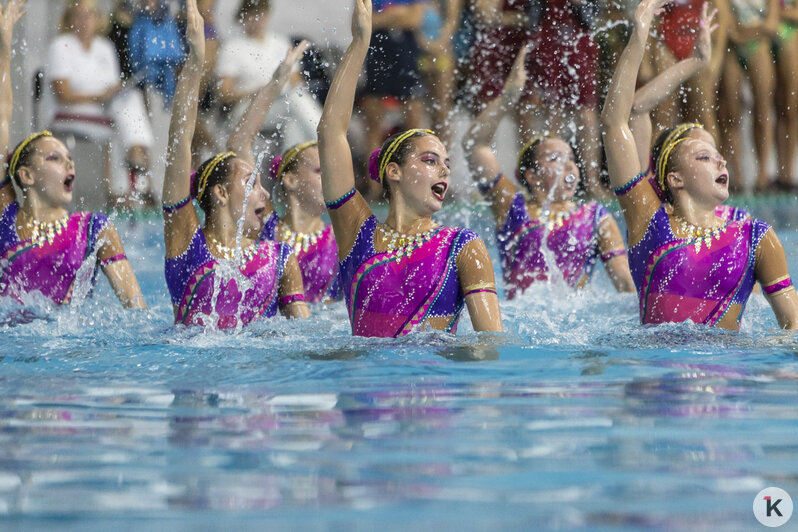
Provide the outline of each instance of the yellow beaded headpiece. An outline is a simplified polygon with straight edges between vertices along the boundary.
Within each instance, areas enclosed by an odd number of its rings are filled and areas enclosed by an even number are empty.
[[[419,129],[418,128],[408,130],[397,136],[384,151],[384,153],[380,152],[380,161],[378,174],[380,183],[382,183],[384,179],[385,171],[390,161],[394,154],[404,142],[409,138],[420,133],[425,133],[429,135],[435,135],[434,131],[427,129]]]
[[[274,176],[274,179],[279,180],[285,172],[290,163],[305,150],[318,145],[318,141],[310,141],[298,144],[297,144],[288,149],[283,155],[280,160],[279,165]]]
[[[681,142],[688,139],[684,134],[693,129],[703,129],[703,125],[699,123],[682,123],[675,127],[667,136],[664,141],[656,162],[656,178],[661,190],[665,191],[665,172],[670,154],[671,154],[676,146]]]
[[[209,177],[217,165],[228,158],[236,156],[236,153],[232,151],[228,151],[217,155],[207,164],[198,178],[197,191],[196,197],[197,201],[200,201],[205,191]]]
[[[16,147],[10,159],[8,167],[8,176],[13,177],[16,172],[21,155],[26,146],[41,137],[51,137],[52,133],[48,130],[44,130],[39,132],[31,134]]]
[[[520,151],[518,156],[517,165],[519,172],[523,159],[527,152],[529,150],[540,142],[546,139],[555,138],[549,134],[540,134],[532,136],[530,140],[526,143]]]

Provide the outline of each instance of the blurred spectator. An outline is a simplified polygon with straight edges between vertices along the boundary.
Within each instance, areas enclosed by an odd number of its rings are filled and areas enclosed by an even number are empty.
[[[128,36],[135,17],[135,10],[133,0],[117,0],[110,16],[108,38],[115,46],[119,63],[122,79],[127,80],[132,74],[130,63],[128,47]]]
[[[231,114],[228,118],[228,127],[232,128],[244,112],[252,96],[263,86],[269,82],[275,70],[291,47],[291,42],[287,37],[267,30],[270,8],[268,0],[242,0],[238,12],[238,19],[244,30],[244,35],[222,43],[215,71],[219,79],[219,94],[221,102],[231,109]],[[317,101],[310,95],[300,74],[296,72],[278,101],[273,105],[264,125],[277,128],[268,133],[268,150],[275,153],[283,146],[315,139],[317,125],[321,115],[321,108]]]
[[[453,38],[459,26],[463,9],[463,0],[428,0],[424,8],[422,23],[417,34],[417,40],[422,51],[419,63],[422,78],[426,86],[428,113],[432,118],[433,128],[444,143],[448,144],[451,136],[450,117],[455,89],[455,57],[453,47]]]
[[[142,97],[138,91],[124,90],[120,82],[119,63],[112,43],[107,39],[99,36],[100,14],[94,0],[70,0],[62,16],[60,28],[61,34],[51,43],[45,68],[45,75],[54,96],[50,111],[49,127],[59,134],[102,143],[106,149],[107,198],[110,205],[132,205],[134,200],[149,199],[149,152],[153,139]]]
[[[171,14],[166,0],[143,0],[141,9],[131,27],[128,39],[131,67],[137,81],[140,85],[152,87],[158,91],[163,98],[164,107],[170,106],[176,88],[177,70],[183,59],[183,43],[176,23]]]
[[[386,112],[386,98],[397,98],[401,103],[405,128],[424,127],[425,117],[422,99],[423,91],[419,71],[419,48],[415,36],[421,27],[426,0],[373,0],[372,38],[366,61],[367,79],[361,106],[366,115],[368,151],[378,148],[390,132],[383,130]]]

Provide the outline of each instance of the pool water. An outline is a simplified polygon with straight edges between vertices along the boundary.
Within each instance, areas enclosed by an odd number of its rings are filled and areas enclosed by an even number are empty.
[[[147,313],[123,310],[102,278],[93,297],[56,311],[34,298],[25,310],[8,300],[0,302],[2,345],[0,352],[0,529],[5,530],[293,530],[328,531],[483,530],[758,530],[752,511],[753,497],[764,487],[777,486],[798,498],[798,337],[780,330],[764,297],[756,293],[749,302],[741,334],[686,324],[640,327],[635,295],[615,293],[601,268],[587,290],[573,294],[561,283],[538,287],[513,302],[502,301],[505,335],[476,335],[464,313],[457,336],[429,332],[398,339],[352,339],[343,305],[316,308],[308,321],[275,320],[257,323],[238,334],[172,326],[172,310],[163,278],[162,223],[156,215],[116,220],[150,309]],[[750,203],[753,214],[775,224],[794,273],[798,271],[798,212],[793,199],[760,199]],[[495,252],[487,209],[451,205],[438,220],[477,228]]]

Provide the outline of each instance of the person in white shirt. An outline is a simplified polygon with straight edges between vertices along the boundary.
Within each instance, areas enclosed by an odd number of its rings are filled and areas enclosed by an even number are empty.
[[[144,175],[149,165],[149,152],[154,141],[142,95],[138,90],[125,90],[120,82],[120,70],[117,56],[111,41],[96,34],[100,23],[98,8],[93,0],[74,0],[67,5],[61,20],[61,34],[51,42],[48,52],[45,74],[52,92],[49,100],[47,125],[60,134],[72,134],[89,141],[102,143],[110,149],[110,167],[104,174],[110,178],[107,184],[108,203],[112,206],[130,201],[132,193],[149,194],[149,186]]]
[[[255,93],[270,81],[274,72],[291,48],[291,42],[287,37],[267,30],[270,9],[269,0],[242,0],[237,15],[245,34],[222,43],[216,65],[216,73],[220,81],[220,101],[233,109],[229,121],[230,128],[238,121]],[[283,147],[315,139],[317,125],[321,115],[321,107],[308,91],[301,74],[296,71],[278,100],[274,103],[264,124],[277,129]],[[278,152],[281,146],[269,146],[270,151]]]

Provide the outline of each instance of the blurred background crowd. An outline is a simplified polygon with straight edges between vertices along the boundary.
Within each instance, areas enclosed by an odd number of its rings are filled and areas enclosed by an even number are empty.
[[[371,199],[378,196],[366,174],[366,157],[390,134],[403,128],[426,127],[436,130],[456,160],[462,126],[499,92],[520,47],[530,45],[527,87],[510,123],[504,124],[499,155],[510,160],[528,136],[551,131],[577,145],[585,193],[597,197],[606,196],[598,118],[606,85],[630,32],[629,21],[635,0],[375,0],[372,44],[362,76],[351,138],[362,191]],[[13,71],[17,109],[11,133],[14,143],[32,129],[49,128],[80,154],[78,197],[88,206],[101,202],[117,208],[149,208],[159,203],[171,101],[185,52],[181,0],[29,0],[22,30],[16,37]],[[662,130],[682,121],[700,121],[720,140],[720,151],[728,158],[733,192],[794,193],[798,103],[798,8],[793,0],[711,0],[718,13],[719,29],[714,32],[712,62],[655,109],[655,129]],[[313,139],[331,77],[349,35],[350,0],[198,0],[206,25],[207,54],[193,154],[197,163],[219,151],[253,94],[266,83],[292,44],[306,38],[313,45],[263,125],[259,139],[264,163],[286,146]],[[697,23],[704,0],[674,0],[659,18],[640,79],[628,81],[640,85],[694,53]],[[467,178],[454,179],[453,193],[462,197],[471,193]],[[465,165],[456,164],[454,174],[465,174]]]

